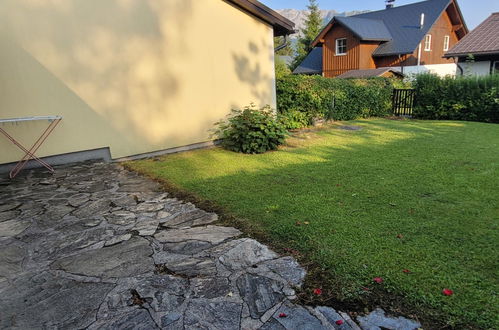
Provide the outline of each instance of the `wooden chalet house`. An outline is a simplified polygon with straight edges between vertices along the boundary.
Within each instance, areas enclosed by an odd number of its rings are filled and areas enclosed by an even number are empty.
[[[441,74],[455,74],[458,69],[453,59],[443,57],[446,52],[468,33],[468,31],[458,4],[456,0],[428,0],[398,7],[393,5],[394,0],[388,0],[386,9],[347,17],[334,17],[321,32],[312,43],[313,49],[300,65],[294,70],[294,74],[320,74],[326,77],[351,76],[364,77],[380,75],[396,70],[404,74],[422,71],[422,68]],[[381,68],[390,68],[394,70],[378,70]]]

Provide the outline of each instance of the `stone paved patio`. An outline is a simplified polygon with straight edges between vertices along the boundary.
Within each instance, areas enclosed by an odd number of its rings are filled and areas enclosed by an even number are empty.
[[[243,238],[238,229],[214,225],[218,219],[217,215],[198,209],[193,205],[170,197],[154,182],[111,164],[82,164],[69,167],[59,167],[54,175],[38,170],[26,172],[14,181],[0,179],[0,328],[27,328],[182,329],[358,329],[357,325],[345,314],[328,307],[308,307],[295,304],[295,289],[302,284],[305,272],[292,257],[282,257],[253,239]],[[408,320],[385,317],[383,311],[377,310],[359,321],[364,329],[415,329],[419,324]],[[343,321],[342,326],[335,323],[339,320]]]

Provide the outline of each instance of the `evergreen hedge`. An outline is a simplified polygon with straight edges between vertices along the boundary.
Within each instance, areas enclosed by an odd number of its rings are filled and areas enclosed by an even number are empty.
[[[415,77],[413,85],[416,90],[415,106],[413,112],[414,118],[429,119],[460,120],[499,123],[499,75],[495,75],[479,77],[462,77],[454,78],[450,77],[442,78],[436,75],[430,74],[422,74]]]
[[[321,118],[337,120],[349,120],[361,118],[385,116],[391,113],[391,98],[394,87],[401,88],[403,83],[394,79],[381,78],[359,79],[332,79],[319,76],[291,75],[277,79],[277,110],[286,126],[290,128],[297,128],[310,125],[314,119]]]

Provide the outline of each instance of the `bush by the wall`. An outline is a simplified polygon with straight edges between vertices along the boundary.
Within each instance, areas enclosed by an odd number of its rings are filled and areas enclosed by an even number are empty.
[[[277,79],[277,111],[284,117],[300,118],[300,121],[293,121],[293,124],[301,124],[301,127],[309,125],[316,118],[324,118],[338,120],[346,120],[389,115],[391,108],[391,97],[394,86],[402,82],[391,79],[383,78],[359,79],[334,79],[317,76],[293,75]]]
[[[274,111],[268,106],[258,109],[253,104],[241,110],[236,109],[232,111],[227,120],[222,121],[217,123],[218,128],[215,133],[221,139],[221,143],[224,148],[237,152],[248,153],[263,153],[269,150],[275,150],[280,145],[284,143],[287,133],[287,131],[283,124],[276,118]]]
[[[432,74],[422,74],[415,77],[414,86],[416,90],[416,96],[413,114],[416,118],[425,119],[437,119],[460,120],[499,123],[499,75],[495,75],[480,77],[462,77],[454,78],[450,77],[442,78]]]

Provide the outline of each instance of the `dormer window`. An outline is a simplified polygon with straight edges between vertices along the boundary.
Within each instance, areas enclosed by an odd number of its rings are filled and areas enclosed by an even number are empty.
[[[446,51],[448,51],[449,50],[450,38],[447,34],[444,38],[444,46],[443,50]]]
[[[339,38],[341,39],[336,39],[336,55],[346,55],[347,53],[347,39],[345,38]]]
[[[425,37],[424,46],[424,50],[427,51],[431,51],[431,46],[432,36],[429,34],[428,33]]]

